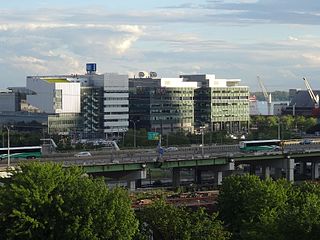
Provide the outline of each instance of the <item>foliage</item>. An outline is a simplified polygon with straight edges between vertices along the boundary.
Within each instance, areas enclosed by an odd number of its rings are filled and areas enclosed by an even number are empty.
[[[267,139],[278,138],[278,132],[280,129],[281,139],[289,139],[295,137],[295,132],[301,132],[305,131],[310,128],[316,124],[316,118],[310,117],[298,116],[294,117],[290,115],[282,116],[262,116],[260,115],[251,117],[250,128],[256,128],[256,130],[252,130],[249,136],[249,139]]]
[[[284,212],[287,200],[287,192],[290,188],[290,186],[287,182],[281,181],[276,182],[271,180],[261,181],[258,176],[248,175],[239,176],[235,175],[224,179],[222,187],[220,190],[218,201],[218,208],[220,212],[222,220],[227,224],[235,239],[281,239],[277,236],[278,220],[279,216]]]
[[[138,215],[141,223],[140,227],[142,235],[145,237],[152,232],[155,240],[170,240],[207,239],[207,240],[211,239],[220,240],[229,239],[230,234],[223,229],[222,222],[217,219],[217,214],[209,215],[202,209],[192,212],[186,209],[166,204],[163,200],[159,200],[142,210]],[[142,237],[137,239],[143,239]]]
[[[319,184],[309,183],[305,183],[300,186],[295,188],[294,191],[291,191],[289,197],[290,200],[286,211],[281,217],[279,221],[279,225],[281,225],[280,231],[285,238],[285,239],[298,240],[314,240],[319,239],[320,233],[320,188]]]
[[[218,208],[222,219],[232,233],[233,239],[268,239],[291,240],[314,240],[319,239],[320,231],[320,185],[317,183],[304,183],[300,185],[293,185],[287,181],[283,180],[274,181],[270,180],[262,181],[256,176],[244,175],[242,176],[232,176],[224,179],[220,192],[218,200]]]
[[[0,239],[131,239],[137,230],[138,224],[131,206],[131,202],[126,191],[117,188],[110,191],[102,179],[93,179],[83,175],[82,169],[74,168],[63,169],[61,165],[51,164],[30,163],[26,165],[21,165],[21,171],[13,172],[12,181],[0,188],[0,230],[1,232]]]

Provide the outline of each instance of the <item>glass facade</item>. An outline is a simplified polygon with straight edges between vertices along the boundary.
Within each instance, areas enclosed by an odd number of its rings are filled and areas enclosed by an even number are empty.
[[[140,85],[137,86],[132,82],[136,80],[134,78],[131,82],[129,98],[130,103],[129,108],[131,124],[133,121],[137,123],[136,126],[140,128],[145,128],[149,131],[156,131],[162,133],[175,132],[183,130],[188,132],[192,132],[194,127],[193,125],[194,121],[194,109],[193,104],[194,92],[193,88],[174,88],[160,87],[159,84],[158,79],[149,79],[143,81],[148,81],[148,86],[144,87]],[[150,82],[154,82],[154,86],[150,86]]]
[[[248,87],[224,87],[210,88],[200,88],[195,90],[195,118],[196,126],[199,127],[205,125],[209,127],[213,131],[222,130],[226,130],[232,132],[237,132],[248,129],[249,117],[249,91]]]

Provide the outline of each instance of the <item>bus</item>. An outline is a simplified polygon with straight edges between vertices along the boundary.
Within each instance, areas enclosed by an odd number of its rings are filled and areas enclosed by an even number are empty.
[[[26,146],[24,147],[10,147],[10,158],[15,159],[13,158],[18,158],[31,159],[40,158],[42,154],[42,147],[40,146]],[[0,160],[9,158],[8,157],[8,148],[0,148]]]
[[[272,139],[274,140],[261,140],[243,141],[239,142],[239,146],[241,151],[247,152],[264,151],[274,151],[281,150],[282,142],[283,141],[276,139]]]

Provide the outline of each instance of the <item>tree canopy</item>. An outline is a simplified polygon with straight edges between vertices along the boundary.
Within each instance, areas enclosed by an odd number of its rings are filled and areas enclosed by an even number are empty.
[[[32,163],[30,164],[21,165],[21,171],[15,171],[10,182],[4,184],[0,189],[0,239],[120,239],[132,239],[138,228],[138,222],[131,207],[131,202],[126,191],[118,188],[110,191],[102,179],[94,179],[84,175],[81,169],[77,168],[73,168],[63,169],[61,165],[53,164],[48,164]]]
[[[320,233],[320,186],[316,183],[306,183],[299,185],[293,185],[289,182],[285,180],[274,181],[270,179],[263,181],[256,176],[249,175],[237,176],[232,176],[224,179],[219,195],[218,202],[218,208],[222,219],[225,223],[227,227],[232,233],[233,239],[243,239],[247,240],[254,239],[303,240],[311,239],[312,240],[319,239]]]
[[[138,215],[140,222],[143,223],[140,227],[144,237],[145,236],[152,232],[154,240],[189,240],[193,239],[202,240],[224,240],[229,239],[230,233],[224,230],[222,223],[218,218],[217,214],[208,215],[202,208],[196,211],[190,211],[185,208],[172,206],[167,204],[162,200],[159,200],[150,206],[142,210]]]

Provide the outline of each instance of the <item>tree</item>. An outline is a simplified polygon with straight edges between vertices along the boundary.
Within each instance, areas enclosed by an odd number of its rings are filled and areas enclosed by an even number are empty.
[[[141,232],[144,237],[153,233],[154,240],[187,240],[196,239],[203,240],[201,239],[211,240],[209,239],[222,240],[229,239],[230,235],[228,232],[223,229],[222,222],[217,219],[217,214],[209,215],[202,209],[192,212],[182,207],[177,207],[166,204],[163,200],[159,200],[150,206],[145,208],[138,214],[141,224]]]
[[[288,205],[287,209],[281,217],[279,222],[280,230],[285,239],[296,240],[314,240],[319,239],[320,233],[320,188],[319,184],[311,183],[305,183],[300,186],[295,187],[292,192],[290,190]]]
[[[59,165],[47,163],[44,164],[36,163],[21,165],[21,171],[14,172],[10,182],[6,183],[0,189],[0,239],[120,239],[131,239],[137,230],[138,224],[131,206],[131,202],[126,191],[121,189],[109,190],[102,179],[95,179],[85,176],[82,170],[76,167],[64,169]]]
[[[287,191],[292,187],[287,181],[274,181],[270,180],[262,181],[256,176],[252,175],[248,175],[238,176],[236,175],[225,178],[219,193],[218,203],[218,207],[222,219],[229,228],[235,239],[281,239],[278,230],[278,221],[279,217],[285,210],[287,198]]]

